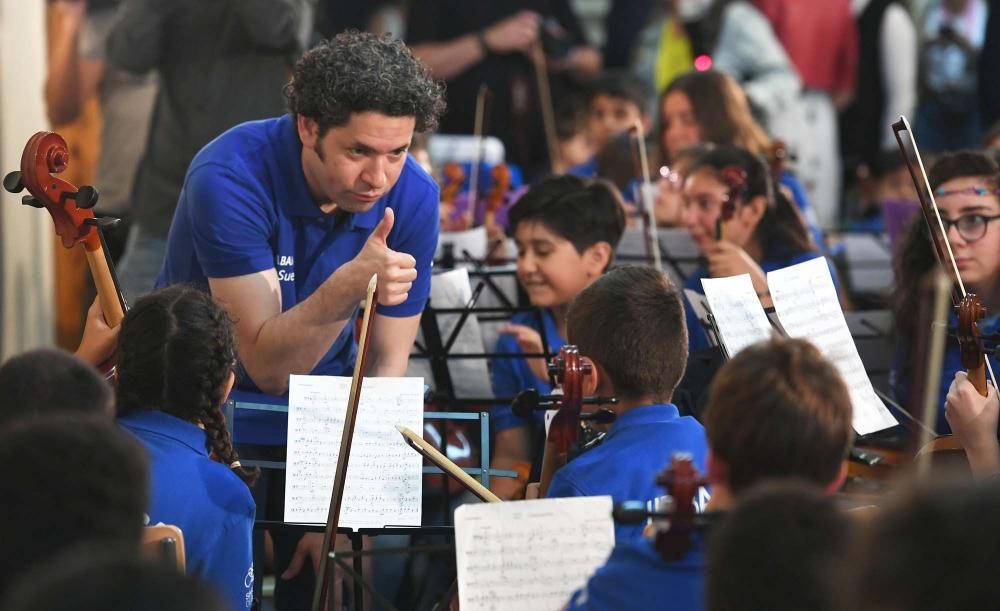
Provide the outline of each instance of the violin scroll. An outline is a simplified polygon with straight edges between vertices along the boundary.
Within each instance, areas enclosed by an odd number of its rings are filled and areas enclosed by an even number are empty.
[[[565,345],[549,365],[549,371],[562,388],[563,394],[562,405],[551,423],[547,440],[556,447],[560,454],[568,453],[579,434],[579,421],[584,398],[583,393],[583,385],[584,377],[592,372],[592,363],[582,357],[577,347],[572,345]]]
[[[654,545],[666,561],[677,561],[691,549],[691,536],[697,530],[695,506],[694,502],[699,488],[706,485],[706,481],[695,466],[691,454],[679,453],[673,456],[670,464],[657,478],[656,483],[665,489],[671,500],[669,507],[667,527],[657,529]]]

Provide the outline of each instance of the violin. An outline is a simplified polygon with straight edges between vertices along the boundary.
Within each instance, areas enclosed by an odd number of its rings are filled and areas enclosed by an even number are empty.
[[[947,233],[931,190],[917,146],[907,119],[901,116],[892,126],[897,141],[917,191],[922,213],[926,224],[939,269],[945,270],[952,283],[951,297],[952,306],[958,317],[957,337],[959,344],[962,364],[968,371],[968,379],[982,396],[987,396],[986,370],[996,384],[992,370],[985,356],[979,323],[987,314],[985,306],[977,295],[967,292],[958,269]],[[957,450],[961,449],[954,436],[941,436],[920,449],[920,453]],[[924,388],[924,393],[933,392],[933,389]]]
[[[608,410],[599,410],[592,415],[583,416],[582,409],[583,404],[616,404],[618,399],[611,397],[585,397],[583,391],[585,379],[595,373],[593,362],[580,354],[576,346],[564,345],[549,364],[549,374],[562,389],[562,395],[550,395],[543,399],[558,409],[549,426],[543,457],[539,486],[539,498],[545,498],[554,473],[568,461],[574,448],[578,446],[582,430],[580,422],[589,420],[598,423],[607,423],[615,413]],[[527,402],[522,394],[515,399],[515,409],[522,410],[517,404],[519,400],[523,404]],[[540,407],[536,404],[530,410]]]
[[[648,510],[643,501],[630,501],[616,505],[612,513],[616,521],[626,523],[639,523],[645,520],[651,520],[654,526],[654,546],[666,562],[677,562],[692,548],[692,538],[695,533],[711,525],[720,516],[718,512],[710,514],[695,512],[695,501],[699,488],[707,486],[708,482],[699,472],[690,454],[678,453],[672,456],[670,464],[657,476],[656,483],[666,491],[668,500],[655,510]]]
[[[440,217],[443,224],[443,229],[447,231],[454,230],[453,226],[455,222],[456,212],[456,198],[462,187],[465,177],[465,173],[461,165],[457,163],[451,162],[444,165],[442,172],[443,184],[440,194]]]
[[[505,164],[497,164],[491,170],[491,186],[487,194],[484,221],[488,233],[496,229],[496,212],[501,209],[506,200],[507,194],[510,188],[512,177],[509,167]]]
[[[91,186],[78,187],[54,175],[66,171],[70,161],[67,143],[58,133],[44,131],[35,133],[28,141],[23,151],[19,171],[10,172],[4,177],[3,186],[9,193],[20,193],[26,189],[30,195],[22,196],[22,204],[48,210],[63,247],[70,249],[82,243],[106,323],[113,328],[120,324],[128,307],[119,286],[112,261],[105,245],[103,229],[117,224],[120,220],[108,217],[97,218],[91,209],[97,204],[99,195],[97,189]],[[107,363],[107,369],[114,363]]]

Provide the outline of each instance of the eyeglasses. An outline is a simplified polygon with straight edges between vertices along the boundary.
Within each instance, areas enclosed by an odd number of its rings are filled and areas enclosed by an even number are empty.
[[[970,242],[976,241],[984,237],[987,231],[989,222],[1000,219],[1000,215],[988,216],[974,213],[960,216],[956,219],[952,220],[942,218],[941,221],[944,226],[946,235],[952,226],[956,227],[959,234],[965,241]]]

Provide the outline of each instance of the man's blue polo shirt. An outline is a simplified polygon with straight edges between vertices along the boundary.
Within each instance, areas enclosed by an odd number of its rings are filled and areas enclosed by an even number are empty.
[[[206,433],[194,424],[159,411],[143,411],[119,418],[118,423],[141,441],[148,451],[151,459],[151,504],[148,512],[151,524],[164,523],[177,526],[183,532],[188,573],[201,577],[220,591],[232,609],[249,609],[252,605],[254,572],[253,568],[252,535],[256,507],[248,487],[230,468],[210,459]]]
[[[702,425],[690,416],[680,417],[676,406],[672,404],[655,404],[631,409],[620,415],[600,445],[578,456],[557,471],[553,477],[547,495],[551,497],[566,497],[611,495],[615,504],[630,500],[650,502],[667,493],[655,483],[656,476],[666,468],[674,454],[680,452],[690,453],[699,472],[705,473],[707,449],[706,437]],[[615,524],[615,535],[618,542],[641,538],[643,525]]]
[[[377,312],[387,316],[406,317],[420,314],[428,300],[433,259],[439,232],[439,190],[435,182],[408,156],[396,185],[367,212],[343,215],[323,213],[310,193],[301,165],[301,144],[292,115],[245,123],[230,129],[204,147],[190,164],[169,234],[165,261],[156,287],[179,283],[190,283],[208,290],[207,278],[236,277],[275,268],[278,274],[283,312],[309,297],[334,271],[357,255],[388,207],[395,212],[395,223],[386,243],[392,250],[409,253],[416,259],[417,277],[405,302],[389,307],[378,305]],[[319,375],[351,375],[356,354],[352,323],[347,325],[311,373]],[[266,432],[279,428],[285,419],[258,412],[253,419],[236,419],[235,433],[246,442],[285,444],[285,439]],[[237,381],[237,388],[250,391],[259,390],[246,375]]]
[[[586,586],[573,594],[567,608],[571,611],[644,611],[650,609],[669,609],[673,611],[698,611],[704,608],[704,562],[701,537],[695,536],[692,541],[693,549],[678,561],[669,563],[663,560],[650,541],[645,539],[618,543],[606,563],[589,580]]]
[[[498,357],[493,359],[491,370],[492,389],[495,397],[513,397],[525,389],[533,388],[543,395],[551,393],[551,388],[547,380],[542,380],[536,377],[524,357]],[[551,310],[543,309],[539,311],[521,312],[512,316],[511,323],[523,325],[539,330],[539,312],[543,321],[544,335],[550,352],[555,353],[566,344],[566,340],[559,335]],[[519,426],[527,426],[529,422],[513,414],[510,402],[494,404],[490,409],[491,424],[494,432],[498,432]],[[501,334],[498,338],[495,353],[523,353],[514,336]],[[544,411],[538,410],[536,414],[536,422],[540,425],[544,419]]]

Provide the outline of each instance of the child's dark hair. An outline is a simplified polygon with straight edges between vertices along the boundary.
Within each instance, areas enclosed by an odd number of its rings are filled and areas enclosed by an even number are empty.
[[[569,341],[578,347],[582,355],[592,358],[605,370],[620,398],[631,399],[648,398],[658,402],[669,402],[685,370],[688,353],[688,342],[684,310],[677,290],[666,275],[650,267],[638,266],[622,266],[611,270],[597,279],[572,301],[567,316],[567,332]]]
[[[111,386],[102,378],[94,368],[68,352],[58,349],[39,349],[27,352],[11,358],[0,367],[0,426],[25,417],[56,412],[94,413],[111,416],[114,398]]]
[[[995,510],[1000,503],[1000,489],[995,480],[970,480],[963,476],[912,488],[894,502],[882,504],[852,548],[850,578],[844,584],[851,595],[844,608],[862,611],[939,611],[945,609],[986,609],[996,607],[996,588],[993,579],[996,573],[997,545],[995,534],[1000,526],[1000,514]]]
[[[747,492],[711,533],[706,568],[706,594],[708,611],[728,611],[734,609],[767,609],[771,611],[796,611],[800,610],[831,611],[843,608],[838,605],[853,523],[834,500],[815,487],[793,480],[768,482]]]
[[[228,606],[208,584],[192,575],[185,575],[163,562],[140,557],[135,549],[100,546],[81,546],[65,552],[19,583],[4,609],[8,611],[59,611],[65,609],[80,611],[94,611],[140,609],[144,611],[223,611]]]
[[[869,176],[873,179],[880,179],[902,168],[906,167],[905,159],[898,148],[885,149],[874,155],[871,161],[866,164]]]
[[[608,70],[601,74],[590,87],[590,99],[602,95],[617,99],[625,100],[635,105],[642,115],[646,115],[653,95],[646,83],[627,70]]]
[[[147,295],[140,299],[124,318],[119,338],[118,389],[118,415],[147,410],[159,410],[184,420],[203,424],[212,451],[223,464],[233,466],[238,460],[221,410],[227,378],[236,366],[236,351],[232,324],[225,310],[206,293],[192,288],[174,286]],[[250,486],[259,475],[259,469],[250,470],[237,465],[232,470]]]
[[[893,258],[893,265],[897,286],[893,296],[893,309],[897,336],[905,347],[917,336],[917,314],[920,310],[922,280],[937,262],[926,223],[922,215],[917,215],[906,229]],[[932,191],[945,183],[957,178],[982,177],[985,186],[995,189],[1000,185],[1000,167],[989,154],[977,151],[961,151],[941,155],[926,174]],[[913,350],[906,350],[907,357],[903,364],[904,379],[908,379],[913,366]]]
[[[591,246],[602,241],[608,243],[614,251],[624,233],[625,217],[620,197],[614,186],[602,180],[584,180],[574,176],[550,177],[533,186],[509,211],[509,233],[514,234],[519,223],[534,221],[541,223],[549,230],[572,243],[579,254]]]
[[[710,168],[718,172],[728,167],[735,166],[745,171],[747,179],[742,198],[745,203],[758,196],[765,197],[766,209],[755,230],[754,237],[763,250],[766,258],[786,258],[816,250],[800,213],[793,203],[778,189],[774,188],[768,166],[763,158],[737,146],[721,145],[709,151],[692,163],[687,172],[688,177],[703,168]]]
[[[788,477],[801,479],[819,486],[826,486],[836,477],[853,441],[852,407],[848,390],[838,371],[814,345],[803,339],[777,339],[748,346],[724,365],[713,381],[703,419],[710,448],[727,466],[729,488],[736,494],[766,479]]]
[[[149,498],[149,465],[145,450],[136,440],[105,417],[74,414],[51,414],[14,423],[0,433],[0,496],[3,501],[0,523],[0,539],[3,543],[3,552],[0,556],[0,600],[5,599],[9,587],[19,576],[46,563],[52,556],[78,544],[89,543],[94,549],[117,543],[138,551]]]
[[[559,141],[567,141],[586,129],[587,117],[587,102],[581,94],[575,92],[567,95],[559,100],[556,107],[555,126],[556,136]]]

